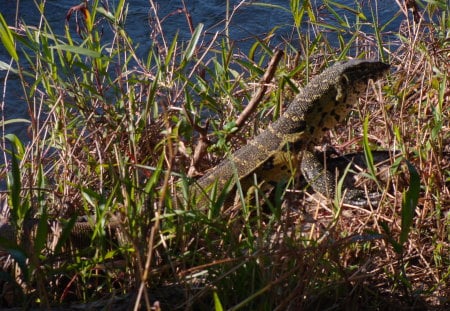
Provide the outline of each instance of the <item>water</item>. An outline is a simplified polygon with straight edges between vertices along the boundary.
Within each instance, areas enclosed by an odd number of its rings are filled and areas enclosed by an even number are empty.
[[[281,25],[271,40],[271,46],[281,44],[290,37],[294,22],[290,13],[286,10],[255,5],[250,5],[250,1],[245,2],[230,0],[230,8],[238,7],[232,17],[229,32],[230,39],[235,41],[237,49],[246,52],[255,41],[256,37],[262,37],[271,31],[274,25]],[[185,0],[187,10],[191,15],[194,26],[202,23],[210,36],[217,32],[224,37],[224,22],[226,15],[225,0]],[[151,30],[149,22],[151,12],[148,0],[128,0],[129,10],[125,28],[136,44],[140,45],[137,53],[144,58],[151,44],[150,37]],[[178,32],[179,40],[188,41],[191,35],[185,15],[180,10],[183,3],[179,0],[160,0],[156,2],[159,8],[159,16],[164,19],[163,27],[169,43]],[[3,113],[4,119],[23,118],[29,118],[27,111],[27,105],[23,98],[23,91],[16,76],[9,75],[6,86],[5,103]],[[2,0],[0,11],[9,25],[14,25],[17,2],[20,19],[28,25],[38,25],[40,21],[40,16],[32,0]],[[82,1],[64,0],[47,0],[45,10],[45,16],[55,32],[63,35],[66,14],[70,7]],[[398,8],[393,1],[372,2],[372,7],[378,6],[378,14],[381,19],[379,24],[383,24],[398,12]],[[25,136],[26,124],[13,124],[6,127],[6,133],[15,133],[21,137]],[[288,9],[290,1],[284,0],[262,1]],[[0,43],[0,61],[9,63],[10,59],[3,46]],[[3,91],[5,71],[0,71],[0,80]],[[390,24],[392,32],[398,28],[398,22]],[[329,23],[330,15],[318,15]],[[114,7],[118,0],[109,0],[110,7]],[[345,0],[340,2],[352,6],[354,1]],[[320,7],[321,2],[312,1],[315,7]],[[108,40],[108,31],[105,30],[105,40]],[[74,16],[70,22],[74,26]],[[299,45],[292,41],[293,46]],[[366,12],[370,16],[370,10]],[[347,14],[350,18],[352,14]]]

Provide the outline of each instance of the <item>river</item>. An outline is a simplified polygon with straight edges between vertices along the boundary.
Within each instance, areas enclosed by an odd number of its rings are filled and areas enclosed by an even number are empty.
[[[293,19],[289,11],[289,1],[285,0],[259,1],[287,8],[284,10],[279,8],[258,5],[253,1],[238,1],[230,0],[230,11],[237,7],[232,17],[229,30],[230,39],[234,41],[237,48],[246,52],[256,37],[261,37],[271,31],[276,24],[280,26],[275,33],[271,43],[275,45],[284,41],[291,36]],[[125,28],[135,43],[139,45],[138,54],[144,58],[151,43],[149,19],[152,15],[149,0],[127,0],[129,10]],[[202,22],[209,34],[223,31],[226,14],[226,1],[220,0],[185,0],[185,4],[195,26]],[[185,15],[182,11],[183,5],[181,0],[160,0],[154,2],[157,4],[159,17],[164,19],[163,28],[169,42],[177,32],[180,40],[185,41],[189,39],[191,35]],[[4,103],[2,112],[4,120],[16,118],[24,118],[28,119],[27,106],[24,100],[19,81],[14,75],[9,75],[5,88],[5,71],[0,71],[1,93],[4,99]],[[20,20],[29,25],[38,25],[40,17],[33,0],[2,0],[0,11],[9,25],[14,25],[17,11]],[[47,0],[45,6],[45,16],[49,23],[57,34],[63,34],[67,10],[73,6],[79,4],[81,0]],[[379,24],[384,24],[398,13],[399,9],[394,1],[380,1],[365,1],[365,10],[370,18],[370,8],[376,9],[380,18]],[[26,126],[22,124],[14,124],[6,127],[6,133],[12,132],[23,137]],[[10,58],[0,43],[0,62],[10,63]],[[399,20],[404,17],[400,16],[383,31],[395,32],[398,28]],[[356,2],[347,0],[337,2],[354,7]],[[318,8],[322,5],[322,1],[311,1],[314,7]],[[113,7],[119,0],[108,0],[109,5]],[[320,17],[329,22],[327,13],[323,13]],[[347,14],[351,19],[353,14]],[[345,16],[345,9],[341,13]]]

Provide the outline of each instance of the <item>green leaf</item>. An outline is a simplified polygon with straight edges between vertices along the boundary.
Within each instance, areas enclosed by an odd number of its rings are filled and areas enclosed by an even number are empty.
[[[120,18],[120,14],[124,11],[122,11],[124,6],[125,0],[119,0],[119,4],[118,2],[117,6],[115,10],[115,13],[114,18],[117,20],[121,19]],[[99,9],[98,7],[97,10]]]
[[[29,271],[27,263],[27,257],[26,253],[22,248],[17,245],[16,241],[12,241],[9,239],[0,236],[0,244],[2,248],[6,250],[7,253],[10,254],[12,258],[16,261],[20,268],[23,274],[24,279],[27,280],[29,279]]]
[[[351,13],[365,21],[367,18],[363,13],[348,6],[337,2],[331,1],[326,1],[326,4],[329,9],[328,3],[340,9],[345,10]],[[336,11],[333,10],[331,11],[336,13],[335,17],[338,17],[343,14],[341,13],[337,14]]]
[[[14,142],[18,143],[17,142],[18,138],[14,135],[5,135],[5,139],[6,138],[13,143],[11,150],[11,169],[8,173],[7,178],[7,184],[9,192],[9,198],[11,217],[14,224],[18,228],[24,218],[24,214],[22,210],[20,193],[21,191],[21,181],[20,170],[18,161],[16,153],[16,148]]]
[[[380,224],[380,225],[384,232],[385,232],[387,241],[393,246],[394,250],[397,254],[401,254],[402,250],[402,247],[394,238],[391,231],[390,230],[388,225],[385,221],[381,221]]]
[[[368,176],[377,183],[378,186],[380,186],[376,177],[376,171],[375,169],[373,155],[369,145],[368,132],[368,121],[369,119],[367,115],[366,117],[363,124],[363,144],[365,160],[370,174],[366,176]]]
[[[57,254],[61,253],[62,246],[64,246],[64,245],[70,236],[71,233],[77,220],[77,216],[73,215],[67,222],[63,223],[63,225],[62,232],[55,248],[55,254]]]
[[[186,61],[190,60],[195,51],[195,49],[199,40],[199,38],[202,32],[203,28],[204,25],[201,23],[195,29],[191,39],[188,44],[188,45],[184,54],[183,60]]]
[[[19,59],[15,46],[14,38],[11,31],[8,26],[2,14],[0,12],[0,38],[4,46],[12,58],[16,61]]]
[[[176,49],[178,41],[178,32],[177,32],[174,37],[170,46],[167,52],[167,56],[165,58],[165,66],[168,67],[170,66],[170,62],[174,61],[173,60],[172,58],[175,53],[176,53]]]
[[[96,10],[99,13],[109,20],[110,22],[115,23],[116,20],[116,16],[112,14],[112,13],[108,11],[103,7],[97,7]],[[117,11],[116,14],[120,13],[120,11]],[[123,4],[123,0],[121,1]]]
[[[45,247],[48,235],[49,229],[48,222],[47,224],[48,216],[46,210],[47,209],[44,209],[44,213],[40,215],[35,239],[34,244],[34,251],[37,255],[41,253],[41,252]]]
[[[350,163],[349,162],[338,181],[335,192],[334,205],[335,208],[337,213],[336,214],[338,215],[342,206],[342,196],[344,193],[344,183],[345,179],[349,172],[352,164]]]
[[[214,188],[210,192],[210,196],[212,204],[211,205],[210,216],[214,219],[219,217],[222,206],[224,205],[235,183],[233,181],[234,177],[230,179],[223,185],[223,189],[219,193],[218,182],[214,183]],[[237,186],[242,202],[245,202],[244,195],[239,182]]]
[[[91,206],[95,208],[97,206],[98,202],[101,198],[101,196],[93,190],[84,187],[80,190],[82,190],[82,195]]]
[[[19,158],[22,158],[24,154],[25,149],[22,143],[18,137],[14,134],[6,134],[4,137],[10,142],[11,142],[16,149],[15,149],[17,152],[16,156]]]
[[[90,49],[84,48],[78,46],[66,45],[56,45],[49,48],[53,49],[65,51],[66,51],[94,58],[98,58],[105,57],[107,56],[103,55],[99,52]]]
[[[17,118],[8,120],[2,121],[0,121],[0,127],[5,126],[11,124],[19,123],[23,123],[30,124],[31,122],[31,121],[26,119],[20,118]],[[9,135],[11,134],[6,134]]]
[[[406,242],[413,223],[414,214],[416,206],[417,206],[420,192],[420,176],[415,168],[410,162],[406,161],[408,169],[410,176],[409,188],[403,197],[402,208],[402,220],[400,238],[400,244],[402,245]]]
[[[216,291],[213,292],[214,306],[214,310],[217,311],[222,311],[224,310],[219,297]]]
[[[14,67],[7,63],[2,61],[0,61],[0,70],[9,71],[10,71],[17,74],[18,72],[18,70],[14,68]]]

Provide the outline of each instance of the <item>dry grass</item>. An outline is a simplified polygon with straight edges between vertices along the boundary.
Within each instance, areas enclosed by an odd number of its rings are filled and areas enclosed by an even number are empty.
[[[262,87],[259,83],[274,49],[268,37],[261,38],[248,55],[236,54],[230,38],[221,41],[219,34],[207,37],[200,26],[192,25],[193,39],[184,45],[177,41],[167,42],[164,35],[164,22],[155,15],[152,21],[152,45],[147,60],[140,60],[121,26],[126,8],[119,6],[115,17],[78,6],[71,14],[84,13],[78,34],[70,32],[56,38],[45,21],[39,30],[26,25],[10,29],[17,47],[28,47],[10,69],[21,81],[30,113],[30,141],[24,142],[11,135],[3,135],[2,148],[7,165],[1,170],[9,189],[1,195],[4,215],[21,232],[24,218],[69,219],[75,215],[96,215],[89,247],[68,254],[40,241],[46,234],[38,231],[31,250],[19,239],[17,245],[3,241],[2,307],[19,305],[19,297],[25,306],[45,306],[75,301],[90,301],[106,297],[123,297],[118,300],[108,300],[114,310],[128,307],[157,308],[159,302],[163,309],[218,309],[220,304],[229,309],[296,310],[352,309],[359,310],[445,310],[449,308],[450,237],[450,155],[449,8],[430,4],[425,7],[412,7],[424,17],[413,20],[406,14],[396,37],[387,37],[374,21],[373,33],[362,33],[360,20],[353,25],[318,19],[326,11],[331,19],[337,19],[332,4],[317,11],[315,7],[290,8],[297,23],[285,45],[277,46],[285,52],[261,101],[254,112],[237,123],[244,107]],[[392,66],[391,73],[382,81],[370,84],[366,95],[346,122],[324,139],[341,154],[357,152],[364,156],[364,141],[374,150],[398,151],[387,162],[388,177],[382,183],[382,198],[378,206],[364,209],[330,203],[304,192],[298,181],[272,195],[264,202],[235,207],[231,212],[216,216],[176,201],[177,196],[190,196],[187,175],[202,174],[279,116],[300,86],[339,58],[350,57],[378,58],[382,55]],[[107,228],[111,219],[121,219],[120,233],[124,241],[111,241]],[[116,35],[105,50],[100,39],[102,25]],[[334,48],[325,35],[329,29],[339,30],[339,46]],[[409,206],[404,199],[419,194],[418,206]],[[420,192],[406,194],[420,179]],[[39,45],[34,45],[38,33],[45,34]],[[309,32],[302,31],[301,21],[308,22]],[[362,131],[367,116],[369,133]],[[297,51],[289,42],[301,42]],[[2,115],[3,134],[8,121]]]

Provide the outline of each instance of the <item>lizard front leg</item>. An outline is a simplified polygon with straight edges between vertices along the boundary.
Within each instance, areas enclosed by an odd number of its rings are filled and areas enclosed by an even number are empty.
[[[345,168],[341,168],[343,172],[341,172],[336,178],[336,174],[328,167],[326,167],[326,158],[323,162],[325,165],[319,160],[313,152],[307,150],[302,151],[300,169],[304,177],[314,191],[320,193],[330,199],[334,199],[336,195],[336,185],[339,178],[345,178],[345,174],[350,173]],[[347,188],[343,190],[344,199],[343,202],[349,204],[362,207],[366,207],[370,205],[377,205],[380,195],[377,193],[370,193],[366,194],[362,189],[355,189]],[[333,159],[329,159],[329,161],[333,161]],[[351,165],[350,161],[347,165]]]

